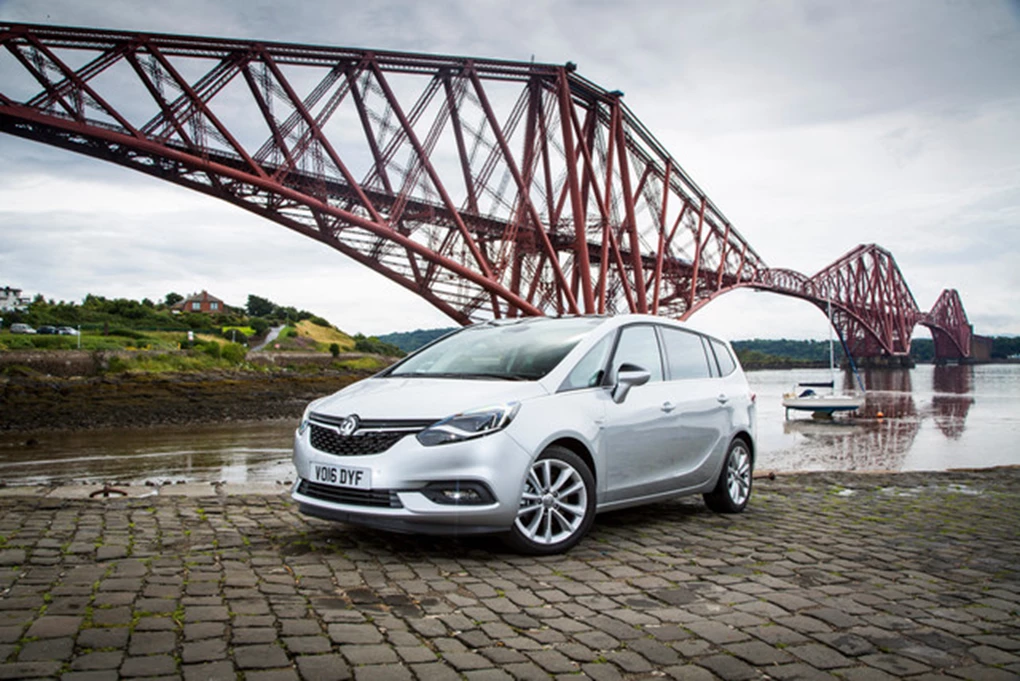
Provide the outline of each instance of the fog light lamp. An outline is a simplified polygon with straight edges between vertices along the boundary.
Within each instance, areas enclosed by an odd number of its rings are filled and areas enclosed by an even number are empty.
[[[482,505],[494,503],[495,499],[488,487],[483,483],[471,481],[432,482],[421,490],[422,494],[434,503],[448,505]]]
[[[477,491],[470,489],[447,489],[442,491],[443,495],[452,502],[457,503],[475,503],[479,502],[481,498]]]

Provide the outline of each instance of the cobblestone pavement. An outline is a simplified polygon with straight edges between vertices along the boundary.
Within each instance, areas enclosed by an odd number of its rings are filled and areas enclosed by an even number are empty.
[[[283,493],[230,495],[220,487],[198,498],[163,489],[157,496],[96,499],[70,489],[63,495],[0,491],[0,679],[48,677],[74,681],[143,677],[261,681],[308,679],[484,680],[515,679],[877,679],[1016,679],[1020,675],[1020,468],[977,472],[890,475],[810,474],[759,480],[747,513],[728,517],[712,514],[694,499],[600,516],[590,537],[566,556],[536,559],[512,555],[490,540],[436,540],[359,530],[302,517]]]

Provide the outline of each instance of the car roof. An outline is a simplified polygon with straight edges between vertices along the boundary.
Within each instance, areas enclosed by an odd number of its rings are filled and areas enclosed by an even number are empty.
[[[550,323],[555,323],[561,321],[585,319],[599,320],[603,322],[591,328],[592,333],[602,330],[617,328],[636,323],[649,323],[681,329],[697,333],[724,343],[728,341],[689,322],[667,317],[640,313],[625,313],[614,315],[603,314],[581,315],[543,316],[536,316],[494,319],[471,325],[476,328],[490,326],[527,325]]]

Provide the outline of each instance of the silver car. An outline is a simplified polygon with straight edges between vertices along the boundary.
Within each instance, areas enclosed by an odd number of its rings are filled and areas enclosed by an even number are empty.
[[[595,513],[700,493],[715,512],[742,512],[751,494],[756,428],[755,398],[729,344],[681,323],[647,315],[496,320],[464,328],[439,339],[378,374],[308,405],[295,436],[294,462],[298,473],[292,494],[304,514],[394,531],[456,535],[498,533],[517,551],[551,555],[572,548],[592,526]]]

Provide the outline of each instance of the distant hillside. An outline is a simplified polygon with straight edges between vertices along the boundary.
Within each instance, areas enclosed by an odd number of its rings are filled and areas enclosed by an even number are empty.
[[[829,341],[776,339],[733,340],[733,346],[745,367],[771,367],[817,365],[829,366]],[[381,340],[409,353],[445,334],[454,331],[456,327],[442,328],[393,333],[377,336]],[[1020,351],[1020,337],[993,337],[992,358],[1004,358],[1017,355]],[[916,362],[932,362],[934,355],[934,346],[931,338],[917,338],[912,341],[911,354]],[[834,349],[835,361],[838,366],[845,361],[842,345],[837,341]]]
[[[430,329],[426,330],[420,329],[409,332],[398,332],[377,336],[379,340],[397,347],[404,351],[409,353],[450,332],[456,330],[457,327],[444,327],[446,328]]]

